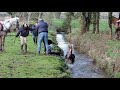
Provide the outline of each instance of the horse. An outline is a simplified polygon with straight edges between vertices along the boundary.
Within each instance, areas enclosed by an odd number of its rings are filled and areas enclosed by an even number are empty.
[[[1,22],[0,23],[0,51],[4,51],[4,46],[5,38],[8,32],[10,32],[11,27],[16,26],[17,29],[19,25],[19,18],[17,17],[13,18],[7,19],[5,21]]]
[[[115,30],[116,39],[119,39],[120,37],[120,23],[119,19],[113,16],[112,17],[112,22],[115,29]]]
[[[75,60],[75,56],[72,52],[72,45],[69,45],[68,47],[68,51],[65,57],[65,63],[66,63],[70,60],[72,64],[73,64]]]

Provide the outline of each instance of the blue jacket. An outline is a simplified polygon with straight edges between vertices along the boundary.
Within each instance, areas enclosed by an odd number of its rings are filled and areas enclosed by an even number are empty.
[[[29,34],[29,28],[27,28],[21,27],[16,35],[17,38],[20,34],[20,36],[27,37]]]
[[[36,28],[38,31],[38,33],[44,32],[48,32],[48,24],[42,20],[41,19],[38,23],[38,26],[37,24]]]
[[[36,26],[34,25],[32,26],[30,31],[32,32],[34,36],[38,36],[38,30],[34,28],[36,28]]]

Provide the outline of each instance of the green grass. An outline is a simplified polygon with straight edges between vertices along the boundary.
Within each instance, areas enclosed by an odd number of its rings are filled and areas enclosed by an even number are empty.
[[[64,65],[64,61],[62,60],[59,59],[61,58],[54,56],[47,56],[43,54],[43,44],[42,46],[42,50],[41,55],[37,55],[37,46],[33,44],[32,37],[30,34],[27,39],[28,47],[28,53],[24,54],[21,53],[20,48],[20,40],[19,36],[16,40],[14,44],[15,34],[13,33],[11,33],[9,37],[9,34],[6,38],[5,45],[5,52],[0,53],[0,78],[58,78],[69,77],[69,73],[68,73],[65,71],[60,70]]]

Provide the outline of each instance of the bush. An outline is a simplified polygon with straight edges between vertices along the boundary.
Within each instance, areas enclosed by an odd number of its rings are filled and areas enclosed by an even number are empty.
[[[58,28],[62,27],[63,23],[63,20],[59,19],[53,19],[52,22],[52,29],[55,30]]]

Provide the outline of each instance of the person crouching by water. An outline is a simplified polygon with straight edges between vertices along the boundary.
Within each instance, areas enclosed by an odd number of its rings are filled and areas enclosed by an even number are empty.
[[[17,34],[16,33],[16,37],[20,36],[21,44],[21,51],[22,53],[26,53],[27,51],[27,37],[29,34],[29,28],[27,24],[23,24],[22,27],[21,26]]]
[[[46,50],[46,54],[47,56],[49,52],[48,49],[48,24],[46,22],[45,23],[43,19],[39,19],[38,22],[37,26],[33,29],[37,29],[38,31],[38,50],[37,48],[38,54],[40,54],[41,48],[41,44],[44,39]]]

